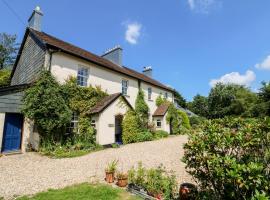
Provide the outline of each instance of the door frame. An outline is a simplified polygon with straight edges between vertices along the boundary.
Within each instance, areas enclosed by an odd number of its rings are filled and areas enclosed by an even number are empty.
[[[122,128],[122,124],[124,117],[124,115],[120,113],[118,115],[117,113],[114,117],[115,123],[115,129],[114,133],[115,137],[115,142],[119,142],[116,140],[116,135],[121,135],[121,142],[122,140],[122,132],[123,132]],[[121,121],[120,125],[121,129],[121,133],[120,134],[116,134],[117,132],[116,127],[117,129],[116,122],[116,121],[118,117],[121,117]]]
[[[4,154],[6,153],[10,153],[20,151],[22,150],[23,139],[24,133],[24,116],[20,113],[15,113],[7,112],[6,114],[5,112],[4,127],[3,126],[2,142],[0,152],[0,153]],[[3,151],[5,138],[6,127],[6,123],[7,117],[5,117],[9,114],[18,114],[22,116],[22,120],[21,131],[20,130],[21,134],[19,149],[18,150],[6,152]]]

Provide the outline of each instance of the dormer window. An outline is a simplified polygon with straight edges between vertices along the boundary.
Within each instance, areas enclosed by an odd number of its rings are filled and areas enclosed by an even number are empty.
[[[127,95],[128,93],[128,80],[122,80],[122,95]]]
[[[84,87],[87,86],[88,78],[88,69],[83,67],[81,67],[78,69],[77,80],[77,84]]]

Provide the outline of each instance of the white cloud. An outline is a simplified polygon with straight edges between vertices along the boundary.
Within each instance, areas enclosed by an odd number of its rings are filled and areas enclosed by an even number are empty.
[[[130,43],[131,44],[137,44],[139,36],[141,35],[141,31],[142,25],[140,23],[134,22],[132,23],[130,23],[126,25],[126,29],[125,36],[126,41]]]
[[[236,84],[248,86],[256,79],[256,76],[254,72],[250,70],[247,70],[245,74],[242,75],[238,72],[233,72],[226,74],[222,76],[218,79],[212,79],[209,84],[210,84],[211,87],[213,87],[218,83],[222,83],[227,84],[231,83]]]
[[[196,12],[203,13],[207,14],[207,13],[214,8],[220,7],[222,2],[219,0],[187,0],[189,6],[191,10]]]
[[[270,55],[268,55],[261,63],[257,63],[255,66],[256,68],[261,69],[270,70]]]

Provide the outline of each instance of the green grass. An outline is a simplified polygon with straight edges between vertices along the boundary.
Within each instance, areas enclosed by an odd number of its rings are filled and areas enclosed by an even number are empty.
[[[92,185],[88,183],[83,183],[81,184],[75,185],[64,188],[65,189],[53,190],[51,189],[46,192],[42,192],[35,195],[31,197],[27,196],[22,196],[24,197],[17,198],[17,200],[76,200],[129,200],[140,200],[140,198],[135,196],[133,196],[124,190],[119,188],[114,188],[108,185],[96,184],[98,185]]]

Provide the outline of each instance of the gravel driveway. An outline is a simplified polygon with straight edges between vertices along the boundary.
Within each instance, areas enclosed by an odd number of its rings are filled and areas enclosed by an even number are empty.
[[[60,159],[53,159],[43,156],[41,156],[37,153],[27,153],[18,155],[4,156],[0,158],[0,197],[2,196],[8,199],[19,195],[32,194],[52,188],[60,188],[69,185],[89,181],[103,181],[104,177],[104,170],[107,163],[115,159],[119,159],[119,170],[127,170],[141,160],[146,167],[155,167],[162,163],[166,166],[166,169],[175,171],[179,182],[190,182],[191,178],[185,171],[185,165],[180,160],[183,155],[183,145],[187,140],[187,136],[174,136],[162,140],[126,145],[116,149],[108,149],[86,155],[81,157]]]

